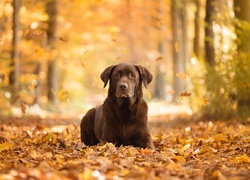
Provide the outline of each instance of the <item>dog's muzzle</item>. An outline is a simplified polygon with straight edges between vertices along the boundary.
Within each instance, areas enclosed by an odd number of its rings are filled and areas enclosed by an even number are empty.
[[[134,94],[131,88],[127,82],[121,82],[117,84],[116,93],[116,97],[123,98],[129,98],[133,96]]]

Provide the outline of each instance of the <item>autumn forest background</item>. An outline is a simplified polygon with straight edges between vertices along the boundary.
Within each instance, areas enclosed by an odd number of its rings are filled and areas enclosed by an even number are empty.
[[[28,178],[47,179],[51,177],[75,179],[99,179],[103,177],[134,178],[139,176],[146,179],[169,177],[189,178],[200,177],[214,179],[233,177],[240,179],[249,178],[249,162],[250,134],[249,130],[250,112],[250,0],[59,0],[0,0],[0,156],[0,178]],[[79,148],[79,121],[87,110],[102,103],[107,93],[99,76],[107,66],[120,62],[130,62],[143,65],[151,71],[154,78],[148,89],[144,89],[144,99],[149,103],[149,120],[152,126],[153,137],[157,152],[153,152],[136,148],[122,147],[118,148],[110,144],[103,144],[84,150]],[[4,159],[6,152],[13,161]],[[104,163],[106,167],[100,167]]]

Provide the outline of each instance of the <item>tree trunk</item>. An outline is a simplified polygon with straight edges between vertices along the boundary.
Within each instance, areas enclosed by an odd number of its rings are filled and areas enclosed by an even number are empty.
[[[57,21],[56,22],[57,14],[57,0],[52,0],[48,1],[46,8],[47,13],[49,17],[48,23],[47,36],[48,41],[47,41],[49,49],[52,50],[54,50],[56,45],[56,39]],[[57,62],[56,57],[53,57],[53,59],[49,59],[48,66],[48,72],[47,76],[48,86],[48,98],[51,102],[55,103],[56,99],[55,95],[54,95],[53,91],[56,92],[58,91],[58,75]]]
[[[200,44],[201,34],[200,30],[201,24],[200,22],[201,20],[200,16],[201,12],[201,5],[200,0],[195,0],[196,9],[195,16],[195,20],[194,35],[195,33],[194,40],[193,51],[197,58],[200,59],[201,59],[202,56],[201,51],[201,42]]]
[[[161,100],[164,100],[165,98],[165,78],[166,74],[164,70],[165,69],[161,69],[163,68],[161,67],[166,65],[161,62],[157,62],[156,69],[155,86],[154,94],[154,98]],[[158,46],[158,50],[162,57],[163,56],[165,55],[165,41],[164,37],[166,37],[163,35],[161,39],[159,41]],[[163,4],[164,6],[164,2],[163,0],[159,0],[159,4],[158,5],[157,10],[159,13],[160,18],[158,19],[163,19],[161,18],[164,14],[164,9]],[[155,27],[158,28],[160,34],[164,34],[165,33],[165,27],[163,24],[162,27]]]
[[[11,61],[10,65],[12,70],[11,71],[9,75],[9,84],[12,88],[14,96],[15,95],[18,93],[19,85],[20,68],[19,51],[18,46],[19,40],[18,33],[20,28],[19,19],[19,13],[21,6],[21,0],[13,0],[13,21],[12,27],[13,33],[12,44]]]
[[[250,67],[249,63],[250,59],[250,43],[249,45],[250,39],[250,0],[235,0],[234,4],[235,14],[236,18],[240,21],[236,24],[235,30],[236,28],[237,40],[237,52],[238,50],[237,64],[235,76],[235,81],[237,82],[241,82],[241,84],[248,84],[249,78],[249,71]],[[250,103],[249,86],[241,85],[240,87],[236,87],[238,88],[237,93],[237,101],[239,114],[245,116],[243,115],[248,115],[249,117],[250,107]]]
[[[185,72],[185,62],[189,60],[190,56],[189,51],[188,41],[188,37],[187,26],[188,28],[187,19],[187,1],[185,1],[187,0],[183,1],[183,3],[182,3],[180,12],[181,20],[182,24],[181,22],[182,39],[182,43],[181,41],[182,46],[183,58],[184,60],[182,66],[184,67],[182,67]]]
[[[182,32],[182,24],[180,14],[177,3],[179,3],[175,0],[170,1],[172,2],[171,6],[172,24],[172,33],[173,37],[172,41],[173,59],[173,69],[174,69],[173,73],[174,79],[173,88],[175,92],[174,101],[178,100],[176,99],[181,93],[184,89],[184,84],[183,80],[179,77],[176,76],[176,74],[181,73],[185,73],[185,65],[183,53],[182,38],[183,37]]]
[[[206,56],[206,60],[208,63],[209,64],[213,66],[214,64],[215,66],[215,55],[214,42],[213,44],[214,38],[214,34],[212,26],[213,26],[213,21],[215,14],[215,9],[214,5],[215,1],[211,0],[206,0],[206,11],[205,24],[206,22],[205,31],[205,46]]]

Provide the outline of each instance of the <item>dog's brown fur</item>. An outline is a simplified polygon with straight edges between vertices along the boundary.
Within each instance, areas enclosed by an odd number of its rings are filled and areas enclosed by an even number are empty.
[[[108,96],[104,101],[103,105],[90,109],[83,118],[80,125],[81,131],[81,141],[86,145],[95,145],[101,142],[113,142],[116,146],[125,145],[132,145],[137,147],[155,149],[151,137],[149,128],[147,122],[147,114],[148,108],[146,103],[143,99],[142,84],[147,88],[147,86],[152,80],[152,74],[144,67],[135,65],[128,63],[122,63],[106,68],[101,75],[101,78],[104,83],[105,88],[109,80]]]

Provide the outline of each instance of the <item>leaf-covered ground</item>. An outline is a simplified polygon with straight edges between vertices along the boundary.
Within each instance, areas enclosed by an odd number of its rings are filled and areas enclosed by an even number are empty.
[[[111,143],[94,146],[83,149],[80,148],[79,120],[66,120],[62,118],[53,118],[41,119],[33,117],[0,119],[0,179],[111,179],[215,179],[250,179],[250,130],[249,125],[245,125],[235,122],[226,123],[224,122],[205,122],[189,119],[189,121],[162,115],[157,117],[151,117],[151,129],[156,151],[131,147],[116,147]]]

